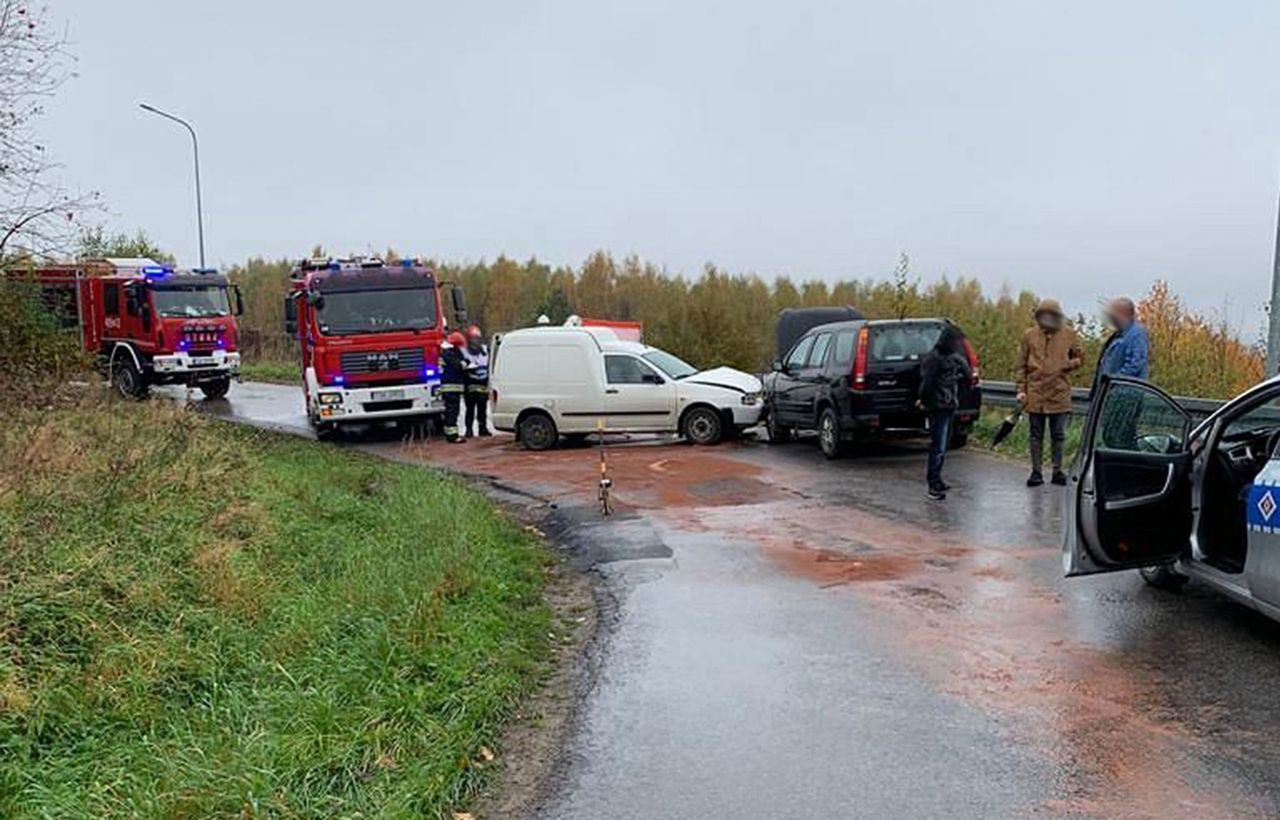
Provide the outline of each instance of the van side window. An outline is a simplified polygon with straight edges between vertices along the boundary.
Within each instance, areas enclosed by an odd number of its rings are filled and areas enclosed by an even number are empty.
[[[834,364],[838,369],[846,370],[852,367],[854,356],[856,337],[855,330],[842,331],[836,335]]]
[[[119,316],[119,286],[115,283],[108,283],[103,285],[103,307],[105,315],[110,316]]]
[[[797,370],[802,369],[805,365],[810,351],[813,345],[814,337],[810,336],[801,340],[791,351],[785,363],[788,370]]]
[[[825,366],[828,353],[833,334],[827,333],[817,336],[811,352],[808,358],[808,368],[821,368]]]
[[[609,384],[641,384],[646,383],[646,379],[651,382],[655,375],[653,370],[632,356],[616,355],[605,355],[606,378]]]

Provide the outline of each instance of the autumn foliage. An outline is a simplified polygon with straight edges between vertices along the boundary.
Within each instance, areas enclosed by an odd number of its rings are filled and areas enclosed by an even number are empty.
[[[775,357],[773,329],[778,311],[790,306],[853,305],[872,318],[943,316],[961,324],[981,353],[984,374],[991,379],[1012,380],[1020,338],[1040,297],[1030,291],[987,293],[974,278],[942,279],[924,285],[912,276],[905,255],[891,278],[799,283],[785,276],[768,280],[751,273],[730,273],[709,263],[697,277],[678,274],[630,255],[620,261],[602,251],[592,254],[579,268],[553,267],[535,259],[520,262],[506,257],[473,263],[430,262],[442,279],[461,283],[467,295],[472,317],[489,333],[532,325],[541,314],[558,324],[571,315],[644,322],[646,342],[669,350],[697,365],[726,364],[750,371],[764,371]],[[1224,323],[1215,323],[1186,308],[1164,282],[1156,282],[1139,305],[1152,338],[1152,378],[1175,394],[1226,397],[1262,377],[1261,352],[1242,343]],[[245,291],[247,310],[243,324],[249,357],[281,359],[293,356],[292,346],[281,335],[282,307],[291,261],[258,259],[232,269],[231,276]],[[1076,374],[1077,384],[1088,385],[1105,334],[1095,318],[1077,315],[1073,321],[1087,344],[1086,367]]]

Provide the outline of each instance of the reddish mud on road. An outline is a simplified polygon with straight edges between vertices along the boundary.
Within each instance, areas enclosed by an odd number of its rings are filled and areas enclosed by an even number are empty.
[[[950,459],[951,497],[941,504],[923,498],[923,454],[918,444],[878,447],[837,463],[826,462],[808,442],[776,447],[747,440],[704,449],[676,443],[618,443],[607,450],[618,516],[603,521],[595,511],[599,453],[591,445],[530,454],[503,436],[463,444],[363,442],[365,450],[444,466],[545,501],[555,514],[570,516],[580,540],[600,544],[592,559],[618,601],[599,653],[596,678],[558,778],[540,815],[555,818],[941,816],[1227,817],[1280,815],[1280,752],[1270,740],[1280,718],[1280,631],[1272,623],[1194,586],[1178,596],[1147,589],[1133,573],[1064,581],[1057,546],[1061,497],[1052,489],[1026,490],[1021,466],[963,450]],[[223,415],[278,427],[291,424],[286,395],[254,384],[241,403],[234,392]],[[660,541],[668,558],[641,557],[613,547],[636,536]]]

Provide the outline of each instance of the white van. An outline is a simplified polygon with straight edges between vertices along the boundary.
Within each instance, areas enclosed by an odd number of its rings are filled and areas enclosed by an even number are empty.
[[[701,372],[667,352],[635,342],[621,341],[611,329],[594,327],[534,327],[503,334],[492,358],[490,380],[494,427],[515,434],[528,449],[543,450],[555,446],[560,436],[583,437],[596,431],[601,420],[609,432],[677,432],[696,444],[714,444],[727,433],[756,425],[761,416],[761,383],[757,377],[726,367]]]

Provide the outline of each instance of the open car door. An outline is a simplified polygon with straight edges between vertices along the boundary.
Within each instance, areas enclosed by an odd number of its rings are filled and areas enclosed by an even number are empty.
[[[1172,397],[1145,381],[1121,377],[1104,377],[1089,414],[1079,455],[1073,467],[1065,511],[1063,554],[1065,575],[1076,576],[1172,562],[1188,548],[1193,522],[1190,473],[1193,457],[1188,448],[1191,417]]]

